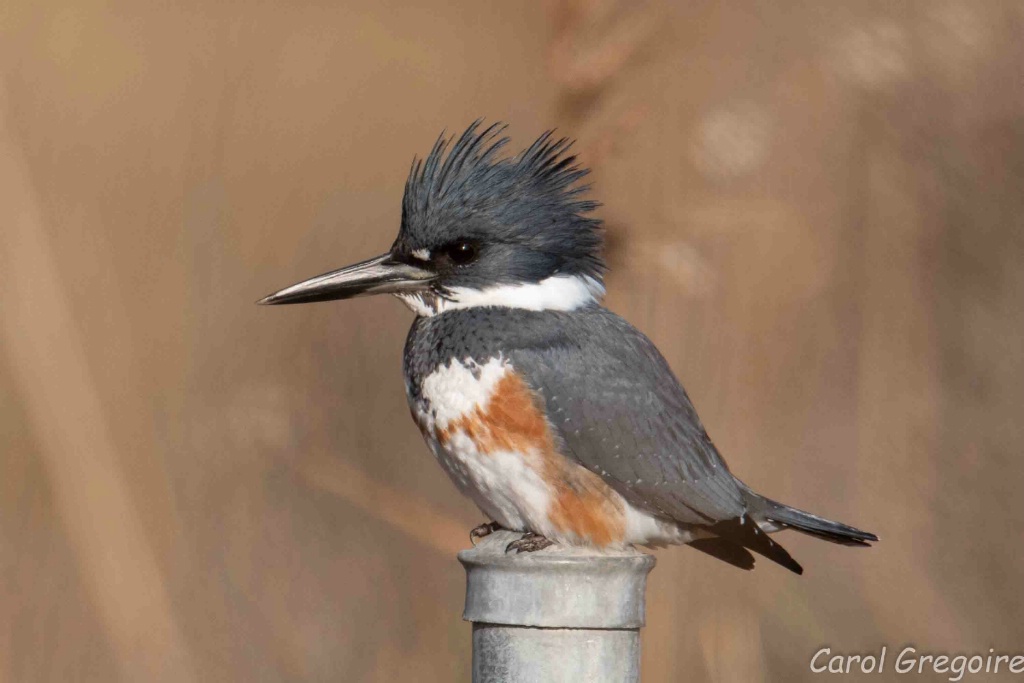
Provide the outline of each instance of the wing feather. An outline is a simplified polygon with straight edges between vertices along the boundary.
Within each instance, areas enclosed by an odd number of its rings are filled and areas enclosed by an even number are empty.
[[[684,523],[708,525],[742,516],[746,508],[742,491],[705,431],[688,396],[653,343],[624,320],[604,309],[595,309],[587,316],[573,316],[579,329],[510,352],[510,362],[544,402],[554,431],[563,445],[566,455],[600,476],[631,503],[650,512]]]

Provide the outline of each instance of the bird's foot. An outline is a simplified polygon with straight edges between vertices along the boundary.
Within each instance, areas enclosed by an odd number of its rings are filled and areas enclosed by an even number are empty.
[[[520,538],[510,543],[506,546],[505,552],[508,553],[514,551],[517,553],[530,552],[534,552],[548,547],[554,545],[554,541],[533,532],[528,532]]]
[[[491,521],[477,526],[470,531],[470,537],[471,543],[475,546],[479,540],[497,531],[506,529],[502,525],[495,521]]]

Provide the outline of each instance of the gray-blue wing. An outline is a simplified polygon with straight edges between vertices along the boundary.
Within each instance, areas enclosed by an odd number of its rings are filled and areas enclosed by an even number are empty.
[[[594,308],[589,313],[566,316],[573,319],[557,338],[509,352],[512,365],[545,402],[549,419],[564,448],[564,454],[599,475],[632,504],[654,514],[689,524],[707,525],[739,517],[746,511],[742,491],[707,435],[687,395],[652,342],[624,320],[604,309]]]

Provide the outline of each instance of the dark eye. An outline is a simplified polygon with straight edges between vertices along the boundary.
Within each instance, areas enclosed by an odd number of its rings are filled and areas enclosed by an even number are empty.
[[[463,265],[473,260],[477,255],[477,249],[476,245],[470,242],[458,242],[449,245],[445,248],[444,252],[452,262],[458,265]]]

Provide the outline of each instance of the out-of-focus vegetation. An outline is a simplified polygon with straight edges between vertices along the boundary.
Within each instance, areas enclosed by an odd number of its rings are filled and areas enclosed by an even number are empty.
[[[509,121],[517,145],[553,125],[579,140],[610,235],[609,305],[650,334],[673,364],[734,471],[761,492],[880,534],[875,549],[855,552],[788,533],[783,541],[808,570],[800,579],[765,562],[748,575],[684,548],[661,551],[650,589],[643,667],[647,681],[804,680],[809,659],[822,644],[853,652],[911,643],[931,651],[1018,650],[1024,641],[1023,466],[1024,432],[1024,5],[1015,0],[626,2],[577,0],[544,3],[164,3],[12,2],[0,9],[0,660],[1,681],[359,681],[468,680],[470,629],[460,621],[463,575],[453,556],[482,517],[443,477],[407,416],[399,361],[410,313],[390,299],[261,310],[252,301],[282,285],[384,251],[397,229],[405,171],[444,128],[456,132],[478,116]]]

